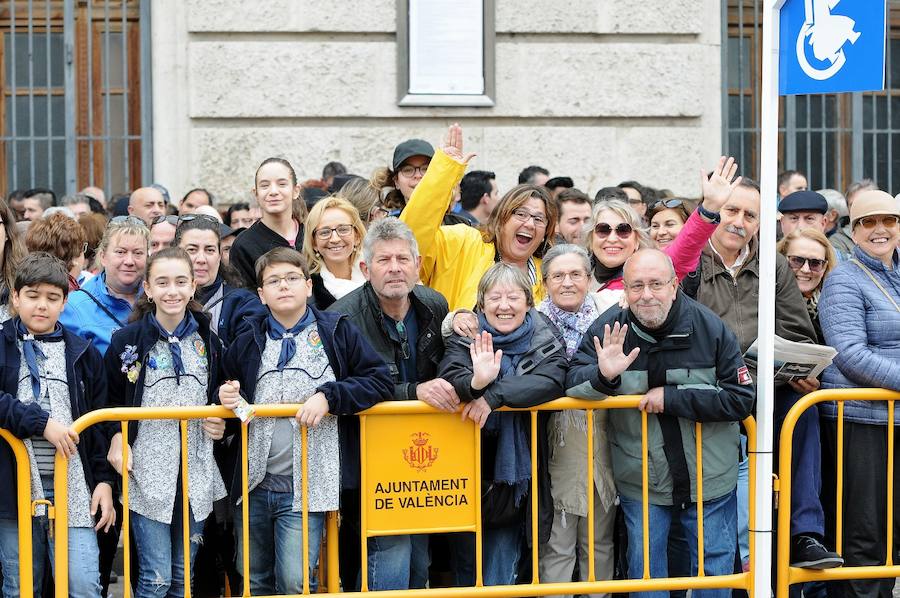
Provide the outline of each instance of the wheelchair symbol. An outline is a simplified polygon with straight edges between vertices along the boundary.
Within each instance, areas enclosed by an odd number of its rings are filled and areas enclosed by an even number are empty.
[[[844,65],[846,61],[844,47],[847,42],[854,44],[860,36],[860,32],[854,31],[855,21],[847,16],[831,14],[831,10],[837,6],[841,0],[805,0],[805,11],[806,19],[797,38],[796,52],[800,68],[811,78],[817,80],[827,80],[836,74]],[[811,46],[814,57],[819,61],[830,63],[825,69],[817,69],[811,65],[807,56],[807,45]]]

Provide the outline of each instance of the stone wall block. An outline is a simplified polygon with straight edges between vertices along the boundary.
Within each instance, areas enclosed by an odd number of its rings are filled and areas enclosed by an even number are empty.
[[[336,0],[332,2],[319,2],[311,0],[255,0],[251,3],[244,0],[187,0],[188,31],[195,32],[395,32],[396,3],[392,0]]]

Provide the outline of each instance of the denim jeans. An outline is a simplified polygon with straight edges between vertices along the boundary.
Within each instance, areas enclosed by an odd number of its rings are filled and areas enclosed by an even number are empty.
[[[91,528],[81,528],[69,527],[68,532],[68,596],[79,598],[98,598],[101,593],[99,573],[99,550],[95,531]],[[18,537],[18,521],[10,519],[0,519],[0,562],[3,572],[2,596],[20,596]],[[55,569],[54,551],[55,545],[50,533],[50,520],[45,516],[32,518],[32,555],[33,595],[37,597],[41,596],[45,557],[50,557],[51,571]],[[45,489],[45,498],[53,502],[53,489]]]
[[[303,533],[302,512],[292,512],[293,492],[274,492],[257,487],[249,493],[248,509],[249,521],[249,557],[250,593],[254,595],[289,594],[300,594],[303,590],[304,570],[309,577],[310,592],[315,593],[318,582],[312,574],[317,563],[325,519],[325,512],[309,512],[308,560],[302,559]],[[243,506],[239,505],[235,508],[234,525],[236,548],[236,570],[243,575]]]
[[[151,598],[160,597],[179,598],[184,596],[185,584],[183,541],[182,510],[180,498],[176,498],[171,525],[149,519],[133,511],[130,512],[130,525],[136,548],[139,570],[135,598]],[[189,532],[190,542],[191,580],[193,576],[193,560],[202,541],[203,521],[197,522],[190,511],[190,527]]]
[[[523,523],[519,522],[511,526],[499,528],[483,528],[483,545],[482,549],[483,567],[483,582],[484,586],[516,584],[516,580],[523,536]],[[453,567],[456,574],[456,585],[466,587],[475,585],[475,535],[471,533],[459,533],[450,535],[451,557],[454,562]]]
[[[428,581],[428,571],[430,564],[430,557],[428,551],[429,535],[414,535],[384,536],[369,538],[368,543],[368,577],[367,581],[369,590],[400,590],[425,588]]]
[[[704,573],[709,576],[731,574],[734,569],[737,527],[736,518],[736,491],[732,491],[721,498],[703,502],[704,531]],[[671,506],[649,505],[649,530],[650,578],[663,578],[668,576],[667,548],[670,526],[673,517],[678,517],[684,530],[691,554],[691,576],[697,575],[697,510],[695,503],[683,511]],[[643,574],[643,552],[642,501],[620,496],[620,503],[625,519],[628,537],[628,577],[634,579],[641,579]],[[712,590],[694,590],[692,595],[696,598],[730,598],[731,589]],[[668,592],[632,593],[632,598],[667,598]]]

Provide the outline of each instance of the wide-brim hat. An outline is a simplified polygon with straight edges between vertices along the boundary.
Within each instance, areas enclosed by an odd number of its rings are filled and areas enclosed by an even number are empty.
[[[900,217],[900,206],[895,198],[885,191],[877,190],[866,190],[857,194],[850,209],[851,230],[860,219],[870,216],[877,215],[894,215]]]

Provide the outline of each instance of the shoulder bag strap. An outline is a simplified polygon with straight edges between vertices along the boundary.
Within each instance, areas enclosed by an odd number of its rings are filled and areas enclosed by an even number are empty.
[[[865,272],[872,281],[890,301],[898,312],[900,312],[900,308],[894,298],[890,295],[867,267],[855,257],[848,260],[855,264],[864,272]]]
[[[118,327],[125,327],[125,323],[124,325],[115,314],[114,314],[93,295],[85,289],[81,288],[77,291],[83,292],[110,318],[120,326]]]

